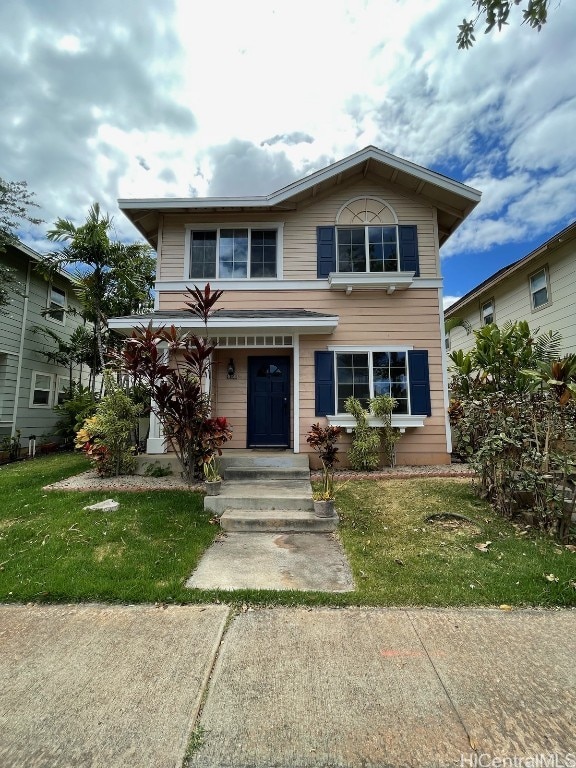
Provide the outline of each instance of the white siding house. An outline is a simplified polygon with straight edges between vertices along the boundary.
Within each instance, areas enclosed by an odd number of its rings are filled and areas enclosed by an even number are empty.
[[[541,334],[550,330],[561,332],[563,341],[562,346],[563,354],[576,353],[576,222],[556,234],[529,254],[497,272],[460,299],[445,312],[445,319],[457,317],[469,322],[473,331],[492,321],[501,327],[508,321],[526,320],[534,332],[538,328]],[[450,351],[461,349],[466,352],[474,346],[474,333],[467,334],[465,328],[459,327],[452,330],[447,338],[447,347]]]

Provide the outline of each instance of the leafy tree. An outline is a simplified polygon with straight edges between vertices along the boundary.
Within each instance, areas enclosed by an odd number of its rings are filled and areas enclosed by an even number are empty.
[[[25,181],[13,182],[6,181],[0,177],[0,253],[4,252],[9,244],[17,244],[17,239],[15,231],[20,221],[26,221],[33,224],[41,224],[41,219],[32,217],[29,212],[29,207],[39,207],[33,200],[33,193],[29,192]],[[0,314],[6,314],[8,305],[10,300],[8,286],[16,282],[14,271],[4,265],[0,265]]]
[[[468,49],[473,46],[476,38],[474,33],[477,25],[485,25],[484,34],[490,33],[496,26],[500,31],[503,26],[508,24],[508,20],[513,5],[519,5],[523,2],[522,14],[524,23],[539,31],[548,19],[548,11],[551,0],[473,0],[472,5],[476,12],[476,17],[470,20],[464,18],[462,24],[458,26],[457,44],[459,49]]]
[[[93,360],[93,334],[84,326],[78,326],[67,340],[60,336],[53,330],[47,327],[35,326],[32,332],[42,334],[57,344],[55,348],[45,350],[41,352],[48,361],[67,368],[69,380],[68,389],[72,389],[74,382],[73,375],[75,366],[90,365]]]
[[[449,332],[456,328],[461,327],[465,329],[468,335],[471,331],[471,324],[465,319],[458,317],[453,317],[445,319],[444,326],[445,334],[451,333]]]
[[[73,266],[72,277],[75,282],[75,290],[82,304],[85,317],[93,323],[100,370],[105,368],[105,337],[107,333],[107,319],[114,313],[129,314],[137,307],[143,306],[150,302],[153,279],[151,247],[143,243],[127,244],[110,239],[113,221],[109,214],[103,214],[98,203],[94,203],[89,210],[87,218],[83,225],[77,226],[67,219],[59,218],[46,236],[53,242],[65,244],[63,248],[47,254],[39,264],[39,268],[49,279],[65,267]]]
[[[29,208],[39,206],[33,199],[34,194],[28,191],[26,181],[6,181],[0,177],[0,252],[4,251],[7,245],[17,243],[15,231],[20,222],[25,221],[34,224],[39,224],[43,220],[31,216]]]

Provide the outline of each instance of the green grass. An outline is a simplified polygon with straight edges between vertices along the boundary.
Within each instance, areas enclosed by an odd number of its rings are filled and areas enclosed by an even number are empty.
[[[173,602],[182,600],[182,585],[217,531],[204,511],[201,494],[183,491],[136,493],[43,491],[42,486],[85,470],[88,465],[83,457],[68,454],[0,467],[0,599],[7,601],[72,601]],[[118,511],[107,513],[83,511],[83,507],[112,496],[121,503]]]
[[[353,593],[333,594],[244,590],[235,592],[187,590],[182,586],[219,529],[210,524],[199,493],[174,491],[89,493],[42,491],[44,485],[82,471],[87,465],[82,456],[61,455],[0,467],[0,601],[85,601],[186,603],[218,600],[236,605],[411,605],[415,606],[498,605],[576,606],[576,553],[558,546],[548,537],[499,519],[487,505],[473,496],[469,481],[424,479],[385,481],[350,481],[337,485],[337,503],[341,516],[340,535],[350,559],[357,587]],[[108,497],[120,500],[120,510],[110,513],[84,512],[82,507]],[[475,524],[452,521],[428,523],[425,517],[436,512],[456,512],[475,520]],[[491,541],[487,552],[480,552],[474,544]],[[552,574],[557,581],[548,581],[544,576]]]

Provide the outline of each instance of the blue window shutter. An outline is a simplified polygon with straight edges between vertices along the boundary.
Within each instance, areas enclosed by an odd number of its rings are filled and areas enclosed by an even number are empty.
[[[317,227],[317,278],[327,278],[330,272],[336,271],[336,238],[335,227]]]
[[[325,351],[315,351],[315,416],[324,416],[334,413],[335,406],[334,395],[335,390],[334,381],[334,353]]]
[[[414,225],[399,225],[400,271],[414,272],[415,276],[419,276],[419,259],[418,248],[417,227]]]
[[[431,406],[428,355],[428,350],[413,350],[408,352],[409,381],[410,389],[411,411],[411,415],[424,415],[431,416]]]

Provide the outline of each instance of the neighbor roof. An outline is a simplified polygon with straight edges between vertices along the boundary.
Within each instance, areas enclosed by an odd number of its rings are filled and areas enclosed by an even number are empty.
[[[120,199],[118,203],[120,208],[152,246],[156,247],[160,217],[163,213],[220,212],[233,210],[241,212],[265,212],[297,210],[301,205],[309,202],[321,192],[331,191],[343,183],[368,174],[376,175],[384,182],[392,183],[404,190],[407,195],[419,198],[438,208],[439,244],[443,244],[480,201],[481,195],[479,191],[438,173],[388,153],[373,146],[369,146],[353,154],[282,188],[268,195],[240,197]]]
[[[505,280],[511,275],[528,266],[541,255],[546,252],[554,251],[568,241],[576,238],[576,221],[553,236],[524,257],[497,271],[459,299],[446,310],[444,314],[445,318],[456,316],[468,303],[478,298],[485,292],[492,289]]]

